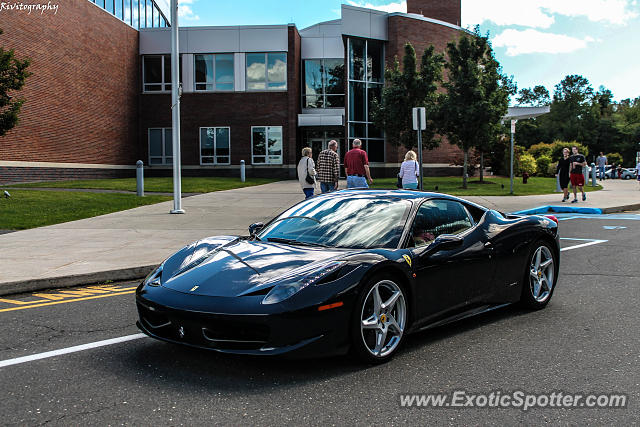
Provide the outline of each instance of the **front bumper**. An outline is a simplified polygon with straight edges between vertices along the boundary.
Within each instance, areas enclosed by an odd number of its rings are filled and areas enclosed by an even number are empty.
[[[252,303],[258,304],[263,297],[249,297],[227,298],[190,295],[160,287],[143,292],[139,289],[136,296],[139,319],[137,326],[150,337],[169,342],[226,353],[261,355],[277,355],[287,353],[298,356],[309,357],[324,355],[343,354],[349,349],[349,326],[352,298],[342,298],[344,305],[334,309],[319,312],[316,305],[310,307],[288,311],[280,311],[274,310],[270,313],[243,314],[242,310]]]

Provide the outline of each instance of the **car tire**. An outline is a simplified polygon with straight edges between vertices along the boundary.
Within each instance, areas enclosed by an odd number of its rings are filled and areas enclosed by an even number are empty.
[[[625,175],[624,179],[627,180],[629,180],[631,177],[629,175]]]
[[[392,274],[382,274],[372,277],[362,288],[356,301],[352,315],[350,332],[351,340],[351,352],[358,359],[366,363],[375,364],[383,363],[389,360],[396,354],[402,343],[409,318],[407,296],[403,287]]]
[[[557,255],[551,246],[543,240],[539,240],[534,244],[525,264],[520,303],[528,309],[538,310],[544,308],[550,301],[556,286],[558,269]]]

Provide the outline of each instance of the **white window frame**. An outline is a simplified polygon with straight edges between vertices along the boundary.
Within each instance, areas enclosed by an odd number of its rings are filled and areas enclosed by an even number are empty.
[[[231,135],[230,126],[205,126],[199,128],[199,152],[200,164],[201,166],[222,165],[231,165]],[[217,135],[215,131],[215,130],[219,129],[228,129],[229,135],[229,156],[228,154],[229,161],[225,163],[219,162],[217,160],[217,150],[216,141]],[[202,156],[202,129],[214,129],[214,156]],[[213,157],[213,163],[203,163],[203,157],[208,158]],[[225,157],[224,155],[219,157]]]
[[[236,66],[235,55],[232,53],[212,53],[202,54],[198,53],[193,55],[193,79],[194,83],[193,90],[196,92],[233,92],[235,89],[235,71]],[[232,89],[218,89],[216,81],[216,57],[219,55],[224,55],[231,56],[233,64],[233,74]],[[211,56],[213,65],[213,83],[201,82],[197,82],[196,77],[196,57],[197,55],[207,56]],[[214,89],[197,89],[197,84],[206,84],[204,85],[212,84]]]
[[[169,130],[171,134],[172,128],[154,127],[148,129],[148,166],[158,166],[171,165],[173,160],[173,155],[169,156],[168,157],[165,151],[166,145],[166,131]],[[162,157],[156,156],[152,156],[150,146],[150,136],[152,130],[162,130]],[[151,158],[161,158],[163,162],[159,163],[152,163]],[[169,158],[171,158],[171,162],[166,161]]]
[[[264,125],[260,126],[251,126],[251,157],[253,165],[283,165],[284,138],[284,126],[273,126]],[[281,141],[281,147],[280,162],[271,162],[269,158],[268,149],[269,130],[272,128],[279,128],[280,130],[282,140]],[[265,161],[257,163],[254,159],[254,140],[253,142],[254,130],[256,128],[265,128]]]
[[[245,63],[244,67],[245,83],[246,92],[286,92],[288,89],[288,52],[282,52],[275,51],[271,52],[249,52],[245,53]],[[264,54],[265,74],[264,73],[265,80],[264,78],[265,88],[263,89],[249,89],[249,85],[247,72],[248,66],[247,56],[251,54]],[[286,68],[285,73],[284,88],[277,88],[271,89],[269,88],[268,71],[268,54],[284,54],[286,59]]]
[[[142,72],[143,88],[143,93],[170,93],[171,81],[165,83],[165,64],[164,62],[167,57],[170,62],[170,55],[159,54],[157,55],[143,55],[143,68]],[[147,57],[161,57],[161,83],[147,83],[144,81],[145,75],[145,66]],[[147,86],[156,86],[160,84],[161,90],[147,90]],[[169,89],[165,89],[168,84]]]

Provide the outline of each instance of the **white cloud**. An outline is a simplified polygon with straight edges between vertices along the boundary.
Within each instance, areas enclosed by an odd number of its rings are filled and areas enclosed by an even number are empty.
[[[200,17],[194,13],[190,5],[191,5],[197,0],[178,0],[178,14],[179,18],[186,20],[192,21],[196,21],[200,19]],[[170,14],[171,10],[170,5],[171,0],[156,0],[156,3],[163,12],[170,21]]]
[[[571,17],[584,17],[593,22],[599,22],[617,25],[625,25],[631,20],[638,16],[638,12],[633,10],[637,4],[636,0],[521,0],[516,3],[512,0],[465,0],[462,6],[462,22],[466,25],[474,25],[489,21],[501,26],[510,25],[517,25],[535,28],[549,28],[555,21],[555,15],[559,15]]]
[[[347,2],[349,5],[371,9],[383,11],[389,13],[398,12],[407,13],[407,4],[406,0],[404,1],[392,2],[387,4],[379,5],[374,5],[370,3],[362,1],[358,1],[348,0]]]
[[[567,53],[586,48],[589,43],[596,42],[593,38],[588,36],[582,39],[560,34],[547,33],[531,29],[523,30],[507,29],[495,37],[492,41],[493,47],[505,47],[507,56],[514,56],[523,54],[538,53],[548,53],[552,54]]]

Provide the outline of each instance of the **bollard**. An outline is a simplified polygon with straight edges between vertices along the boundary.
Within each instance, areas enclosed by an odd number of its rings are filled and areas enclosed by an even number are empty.
[[[561,189],[559,178],[559,174],[557,174],[556,177],[556,188],[555,192],[563,192],[562,187]]]
[[[241,182],[245,182],[246,177],[245,172],[245,162],[246,161],[242,160],[240,162],[240,176]]]
[[[142,197],[144,196],[144,181],[143,162],[139,159],[136,164],[136,182],[137,196]]]
[[[585,186],[588,184],[589,180],[589,169],[588,164],[587,162],[587,166],[583,168],[584,182]]]
[[[592,163],[591,166],[591,186],[595,187],[597,185],[596,180],[596,167],[595,163]]]

